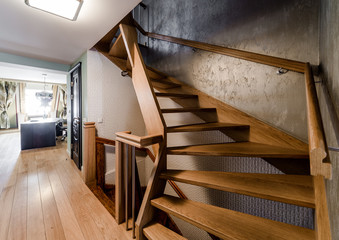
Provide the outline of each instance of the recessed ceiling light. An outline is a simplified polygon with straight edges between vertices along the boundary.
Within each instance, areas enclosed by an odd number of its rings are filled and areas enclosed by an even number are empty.
[[[66,18],[70,20],[75,21],[77,18],[82,5],[83,4],[83,0],[25,0],[25,3],[29,6],[42,10],[46,12]]]

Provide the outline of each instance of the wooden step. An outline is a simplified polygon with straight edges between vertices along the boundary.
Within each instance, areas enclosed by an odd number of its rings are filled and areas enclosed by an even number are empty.
[[[160,178],[177,181],[194,185],[211,188],[219,190],[231,192],[282,202],[311,208],[315,208],[315,201],[314,196],[312,176],[273,174],[236,173],[224,172],[177,170],[168,170],[161,174]]]
[[[165,78],[160,79],[150,78],[150,80],[151,80],[154,87],[156,87],[164,89],[169,89],[174,88],[181,87],[181,85],[170,81]]]
[[[206,204],[164,195],[164,196],[151,200],[151,204],[155,207],[184,220],[214,235],[223,239],[242,240],[256,240],[271,239],[278,240],[315,239],[315,234],[313,230],[295,226],[250,215],[222,208]]]
[[[214,108],[193,108],[195,107],[190,108],[186,107],[188,108],[173,108],[165,109],[161,109],[162,113],[176,113],[193,112],[216,112],[216,109]]]
[[[123,40],[122,35],[120,34],[112,46],[109,52],[109,55],[112,56],[124,59],[127,59],[127,53]]]
[[[191,132],[204,131],[223,130],[247,130],[249,129],[249,125],[245,125],[226,123],[215,122],[213,123],[206,123],[194,124],[178,126],[172,126],[167,128],[167,132],[169,133],[174,132]]]
[[[153,222],[144,228],[143,227],[143,232],[147,239],[152,240],[187,240],[187,239],[174,232],[169,229],[158,223]]]
[[[225,143],[217,144],[197,145],[189,146],[171,147],[167,148],[167,153],[174,155],[186,155],[209,156],[224,156],[247,157],[275,158],[283,158],[304,159],[308,159],[309,155],[307,150],[304,151],[279,147],[275,146],[257,143],[249,142],[239,142],[235,143]]]
[[[176,98],[198,98],[198,96],[197,95],[189,94],[173,93],[163,93],[157,92],[154,94],[158,97]]]

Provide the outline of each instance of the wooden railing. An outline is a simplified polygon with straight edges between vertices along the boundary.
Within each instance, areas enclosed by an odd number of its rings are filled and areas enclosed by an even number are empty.
[[[96,137],[95,141],[96,143],[96,179],[97,185],[101,187],[104,191],[105,187],[105,174],[106,170],[105,167],[106,163],[105,154],[105,145],[115,146],[115,141],[113,140],[108,139],[104,138]]]
[[[331,165],[328,156],[328,152],[320,110],[313,77],[312,69],[309,63],[280,58],[241,50],[233,49],[205,43],[189,40],[163,35],[155,33],[147,32],[135,21],[134,22],[135,27],[144,35],[152,38],[170,42],[187,46],[194,48],[229,56],[266,65],[278,67],[305,74],[307,99],[307,113],[308,125],[309,147],[310,161],[311,175],[315,176],[320,175],[328,179],[331,179]]]
[[[164,191],[166,182],[159,179],[160,172],[166,169],[166,126],[148,76],[147,69],[143,61],[137,42],[137,36],[135,28],[121,23],[119,26],[128,57],[127,64],[131,70],[132,80],[140,106],[141,111],[143,116],[147,131],[149,135],[145,137],[134,136],[128,133],[118,133],[116,149],[116,157],[122,159],[123,144],[136,147],[152,146],[155,157],[154,166],[140,210],[136,224],[137,235],[138,239],[144,239],[142,232],[143,227],[153,219],[155,212],[149,201],[156,195]],[[309,63],[302,62],[259,54],[188,40],[153,33],[145,32],[135,21],[135,26],[146,36],[187,46],[254,62],[286,69],[305,74],[307,98],[307,105],[308,127],[311,174],[316,177],[314,181],[316,204],[316,212],[317,220],[322,222],[317,224],[317,229],[318,239],[327,239],[325,235],[329,228],[329,223],[324,218],[328,219],[328,215],[324,185],[324,177],[330,179],[331,177],[331,164],[329,163],[326,143],[315,87],[312,70]],[[122,190],[122,179],[120,174],[115,174],[121,179],[116,181],[117,186]],[[122,173],[123,170],[121,160],[115,162],[121,165],[116,167],[116,171]],[[117,192],[118,201],[122,203],[123,194]],[[118,206],[116,210],[118,212],[124,210],[119,208]],[[121,219],[117,219],[119,224]]]
[[[131,132],[118,132],[116,140],[116,212],[116,218],[119,224],[124,221],[126,222],[126,229],[128,229],[128,220],[131,213],[132,217],[132,236],[135,237],[135,211],[136,213],[135,204],[136,169],[135,152],[135,148],[145,148],[154,144],[160,144],[164,141],[162,135],[157,135],[141,137],[129,134]],[[149,188],[147,188],[142,204],[139,211],[138,226],[146,224],[145,220],[142,219],[141,215],[145,216],[145,213],[153,215],[153,211],[149,204],[150,203],[145,204],[145,198],[149,198],[150,196]],[[149,181],[151,185],[156,184],[153,178]],[[142,232],[138,231],[138,239],[140,239]],[[162,144],[158,149],[162,151],[164,147]],[[156,161],[161,156],[158,154]],[[130,208],[132,212],[128,212]],[[131,191],[131,196],[128,195]]]
[[[320,175],[325,177],[331,180],[331,174],[332,172],[328,157],[328,152],[321,115],[315,86],[314,79],[311,67],[308,62],[305,67],[305,80],[306,90],[307,108],[308,130],[310,161],[311,175],[315,176]]]
[[[275,57],[262,54],[254,53],[246,51],[224,47],[190,40],[168,36],[160,34],[155,33],[147,32],[134,20],[134,24],[139,31],[144,35],[148,37],[165,41],[187,46],[198,49],[216,53],[233,57],[254,62],[286,69],[297,72],[304,73],[305,63],[298,61]]]
[[[160,107],[149,79],[145,65],[138,46],[136,29],[132,26],[121,24],[119,26],[128,57],[128,61],[132,71],[132,81],[140,107],[148,134],[150,136],[142,137],[133,136],[126,133],[117,133],[116,158],[116,189],[122,189],[122,154],[122,147],[123,141],[130,145],[143,147],[151,145],[156,158],[147,188],[142,202],[136,223],[137,229],[137,233],[136,234],[138,239],[145,239],[142,231],[143,227],[153,219],[155,215],[155,209],[151,206],[150,201],[155,195],[163,192],[167,182],[159,179],[160,172],[166,169],[166,125],[161,112]],[[116,191],[116,196],[122,198],[123,194]],[[117,200],[122,204],[122,199]],[[121,219],[117,219],[119,224]],[[120,212],[121,209],[115,209]]]
[[[116,178],[119,178],[117,184],[120,188],[115,188],[116,196],[115,208],[116,210],[115,214],[116,218],[119,223],[123,222],[130,213],[132,213],[132,209],[134,209],[134,214],[138,213],[142,199],[142,195],[141,189],[138,189],[140,185],[139,176],[136,165],[133,171],[135,178],[132,180],[132,169],[134,159],[132,155],[132,147],[135,147],[135,155],[139,154],[144,157],[148,156],[154,163],[156,159],[150,150],[144,147],[158,142],[162,140],[162,136],[140,137],[130,134],[130,132],[121,132],[116,134],[118,139],[114,140],[98,137],[95,138],[96,153],[96,181],[98,186],[100,186],[103,190],[112,188],[112,186],[105,183],[105,174],[106,170],[105,167],[106,163],[105,154],[105,145],[117,146],[116,151],[117,156],[116,165],[116,169],[121,169],[121,171],[116,171]],[[135,181],[134,182],[135,190],[129,189],[129,193],[134,192],[138,196],[130,196],[129,199],[133,199],[139,201],[132,206],[126,207],[128,203],[126,205],[126,184],[125,177],[126,169],[131,172],[129,175],[128,186],[130,188],[132,185],[130,180]],[[173,180],[169,180],[167,181],[177,194],[181,198],[187,199],[186,195],[181,190]],[[166,215],[163,219],[166,223],[168,221],[171,225],[178,232],[180,231],[171,218]],[[128,156],[128,170],[126,167],[126,152]],[[128,209],[127,215],[126,213],[126,209]],[[128,222],[126,226],[128,229]],[[118,197],[122,195],[122,198]],[[133,232],[133,225],[132,230]]]

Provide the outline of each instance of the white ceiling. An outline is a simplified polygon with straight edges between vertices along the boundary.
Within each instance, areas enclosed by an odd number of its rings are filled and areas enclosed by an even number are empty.
[[[77,21],[72,21],[38,10],[27,6],[23,0],[0,0],[0,51],[17,55],[66,64],[70,64],[76,61],[84,52],[92,47],[113,27],[138,4],[141,0],[85,0],[78,17]]]
[[[38,82],[42,82],[60,84],[67,84],[67,76],[68,72],[59,71],[55,70],[45,69],[33,67],[14,64],[0,62],[0,79],[21,81]]]

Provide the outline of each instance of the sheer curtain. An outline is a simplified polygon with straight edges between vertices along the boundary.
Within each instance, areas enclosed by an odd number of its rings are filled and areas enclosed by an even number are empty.
[[[13,82],[4,81],[0,81],[0,128],[9,129],[10,127],[10,120],[7,112],[9,108],[12,104],[13,100],[14,99],[17,85],[17,83]]]

